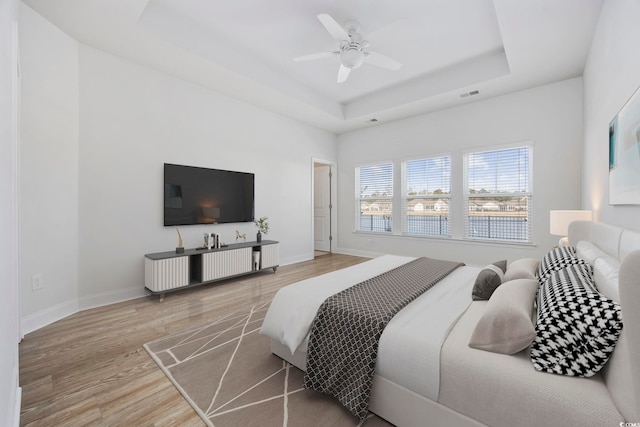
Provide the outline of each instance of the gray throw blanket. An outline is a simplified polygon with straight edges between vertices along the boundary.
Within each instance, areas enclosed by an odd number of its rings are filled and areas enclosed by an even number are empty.
[[[353,286],[326,299],[320,307],[312,324],[307,353],[307,368],[304,380],[304,387],[335,396],[346,408],[362,420],[367,416],[379,340],[383,330],[396,313],[458,267],[464,265],[460,263],[426,258],[419,258],[415,260]]]

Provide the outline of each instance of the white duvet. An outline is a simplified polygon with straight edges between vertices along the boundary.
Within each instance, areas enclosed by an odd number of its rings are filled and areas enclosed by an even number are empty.
[[[403,309],[389,322],[380,339],[376,369],[377,374],[435,401],[438,397],[440,349],[451,327],[471,302],[471,293],[474,281],[480,268],[464,266],[457,269]],[[296,351],[306,352],[308,334],[317,310],[326,298],[351,286],[415,259],[411,257],[384,255],[361,264],[305,280],[278,290],[269,308],[260,332],[289,348],[292,354]]]

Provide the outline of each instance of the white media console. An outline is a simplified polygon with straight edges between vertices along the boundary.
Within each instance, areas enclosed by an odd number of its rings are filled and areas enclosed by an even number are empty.
[[[160,294],[162,299],[165,293],[177,290],[238,276],[254,273],[271,267],[275,273],[279,264],[279,245],[277,241],[264,240],[260,242],[248,242],[233,244],[224,247],[213,249],[188,249],[184,253],[166,252],[154,253],[145,255],[145,288],[154,294]]]

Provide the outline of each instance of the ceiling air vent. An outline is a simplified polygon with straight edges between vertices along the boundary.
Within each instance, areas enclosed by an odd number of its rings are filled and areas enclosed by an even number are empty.
[[[474,96],[479,94],[479,92],[478,90],[475,90],[461,94],[460,95],[461,98],[465,98],[470,96]]]

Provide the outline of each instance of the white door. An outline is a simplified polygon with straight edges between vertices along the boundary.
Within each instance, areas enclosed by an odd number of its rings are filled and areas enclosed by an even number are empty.
[[[314,163],[314,249],[320,251],[331,251],[330,243],[331,229],[331,203],[330,199],[331,189],[330,166],[325,164]]]

